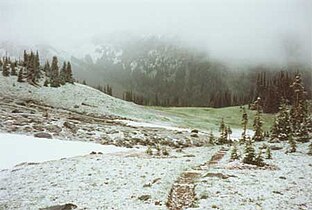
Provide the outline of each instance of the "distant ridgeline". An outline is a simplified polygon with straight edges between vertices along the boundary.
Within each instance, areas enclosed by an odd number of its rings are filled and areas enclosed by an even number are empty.
[[[19,59],[20,60],[12,60],[6,56],[0,59],[0,71],[2,71],[2,75],[6,77],[13,76],[17,76],[17,82],[27,82],[32,85],[36,86],[40,86],[40,83],[43,83],[44,86],[58,87],[67,83],[74,83],[73,75],[72,74],[72,70],[70,62],[64,62],[61,70],[58,65],[58,60],[56,56],[53,57],[51,67],[48,60],[43,67],[40,63],[39,55],[38,50],[36,53],[32,52],[28,53],[25,50],[24,52],[23,60]]]

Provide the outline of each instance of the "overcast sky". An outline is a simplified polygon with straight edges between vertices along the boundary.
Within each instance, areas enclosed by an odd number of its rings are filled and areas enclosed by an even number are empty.
[[[77,46],[81,43],[90,40],[95,36],[111,34],[122,31],[142,35],[167,35],[179,37],[186,42],[195,46],[199,46],[206,50],[213,56],[224,59],[272,61],[276,60],[281,61],[290,56],[295,56],[306,61],[311,61],[312,35],[312,0],[306,0],[0,0],[0,41],[8,40],[27,44],[48,43],[59,48],[66,48]]]

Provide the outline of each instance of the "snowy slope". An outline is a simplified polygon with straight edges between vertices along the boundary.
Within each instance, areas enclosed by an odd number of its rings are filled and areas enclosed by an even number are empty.
[[[134,152],[127,154],[116,154],[90,155],[53,161],[44,162],[38,165],[23,165],[11,170],[4,170],[0,171],[0,209],[18,209],[22,210],[35,209],[66,203],[75,203],[81,209],[127,209],[131,210],[158,209],[167,209],[165,203],[172,184],[177,178],[181,172],[207,160],[213,153],[217,151],[218,147],[190,148],[181,153],[173,153],[171,157],[159,158],[152,158],[141,152]],[[150,199],[143,201],[138,198],[143,195],[151,195]]]
[[[102,152],[103,154],[121,152],[137,151],[137,149],[130,149],[108,145],[102,145],[94,143],[77,141],[68,141],[53,139],[48,139],[36,138],[32,136],[20,135],[14,134],[0,133],[0,170],[10,168],[16,165],[24,162],[33,163],[41,162],[51,160],[55,160],[63,158],[67,158],[77,156],[87,155],[93,151],[98,152]]]
[[[113,115],[152,122],[157,124],[157,122],[161,124],[171,124],[166,121],[170,120],[167,118],[168,114],[164,114],[159,111],[150,110],[138,105],[115,98],[105,94],[95,89],[85,85],[75,83],[75,85],[67,84],[58,88],[43,87],[39,88],[30,85],[26,83],[17,83],[17,77],[13,76],[9,77],[3,77],[1,74],[0,79],[0,95],[9,96],[14,98],[27,99],[31,99],[39,101],[57,108],[61,108],[80,112],[93,113],[105,115]]]

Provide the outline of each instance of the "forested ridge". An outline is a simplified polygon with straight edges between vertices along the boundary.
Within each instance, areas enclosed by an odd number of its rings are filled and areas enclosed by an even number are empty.
[[[293,63],[285,65],[273,65],[268,64],[262,65],[232,65],[211,59],[207,54],[199,50],[186,47],[180,47],[184,45],[173,44],[154,37],[149,38],[112,46],[103,46],[97,49],[103,55],[93,63],[91,58],[87,56],[84,60],[76,60],[76,64],[75,69],[79,69],[83,68],[86,73],[80,75],[78,70],[78,78],[83,78],[93,86],[102,89],[109,84],[113,89],[112,94],[128,101],[133,101],[138,104],[158,106],[180,106],[213,107],[224,107],[252,103],[260,95],[264,104],[264,111],[272,113],[277,112],[282,97],[291,100],[289,87],[296,74],[301,74],[307,91],[307,98],[311,98],[312,81],[311,76],[311,68],[301,64]]]

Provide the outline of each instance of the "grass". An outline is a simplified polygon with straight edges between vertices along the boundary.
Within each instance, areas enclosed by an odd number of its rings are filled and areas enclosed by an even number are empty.
[[[228,125],[233,128],[237,128],[238,129],[242,127],[241,124],[242,112],[239,106],[234,107],[220,108],[210,108],[188,107],[171,107],[167,108],[163,107],[148,107],[151,109],[158,110],[169,114],[178,118],[175,119],[179,119],[176,123],[183,127],[196,128],[206,130],[218,130],[220,122],[223,117],[226,125]],[[264,123],[263,129],[268,132],[273,122],[273,115],[269,114],[262,114],[263,123]],[[253,120],[255,115],[256,111],[252,111],[246,109],[247,111],[249,121],[248,122],[248,128],[252,129]]]

